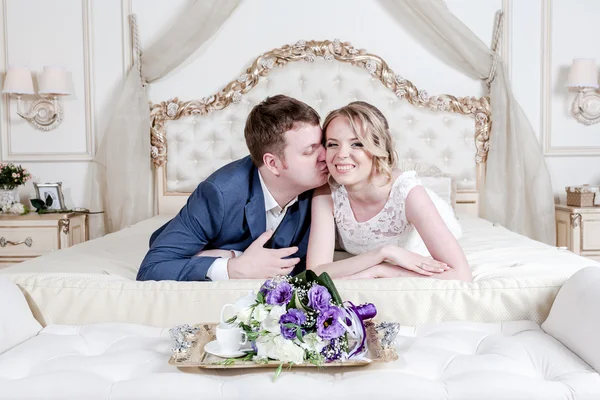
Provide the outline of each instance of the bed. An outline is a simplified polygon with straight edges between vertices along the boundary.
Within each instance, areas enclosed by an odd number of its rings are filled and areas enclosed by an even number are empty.
[[[462,320],[485,322],[528,319],[540,323],[544,321],[559,288],[576,271],[587,266],[600,266],[597,262],[511,232],[498,224],[479,218],[479,197],[485,182],[485,166],[492,121],[488,98],[458,97],[447,95],[432,96],[392,70],[380,57],[354,48],[351,44],[334,41],[302,41],[259,55],[247,70],[215,95],[192,101],[168,100],[152,106],[152,158],[155,170],[158,215],[116,233],[1,270],[25,291],[35,317],[44,324],[80,324],[94,322],[130,322],[162,327],[183,323],[211,322],[217,320],[219,307],[207,307],[207,304],[224,304],[258,287],[260,281],[188,282],[136,282],[135,277],[152,232],[177,213],[197,184],[221,166],[247,154],[243,136],[243,126],[249,110],[268,95],[283,93],[309,103],[324,117],[329,111],[355,100],[367,101],[380,108],[389,120],[401,164],[416,166],[454,207],[464,231],[460,242],[473,269],[474,283],[419,278],[352,281],[339,281],[338,285],[343,297],[354,302],[370,301],[377,304],[382,318],[413,326],[431,322]]]

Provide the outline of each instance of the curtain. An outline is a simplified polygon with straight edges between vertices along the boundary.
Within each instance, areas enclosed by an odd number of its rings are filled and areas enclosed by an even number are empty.
[[[512,93],[502,60],[498,58],[495,77],[490,86],[490,99],[492,111],[492,128],[487,164],[486,181],[482,195],[482,214],[485,219],[499,223],[511,230],[548,244],[555,244],[554,200],[550,177],[541,149],[531,125]],[[476,79],[487,80],[494,60],[494,52],[477,37],[472,31],[450,12],[443,0],[379,0],[382,6],[423,45],[441,60],[461,72]]]
[[[93,168],[94,179],[91,202],[92,210],[104,210],[104,229],[107,233],[116,231],[152,216],[154,212],[153,170],[150,158],[150,125],[149,102],[146,85],[164,77],[189,57],[219,29],[238,5],[239,0],[197,0],[191,2],[175,20],[171,28],[156,42],[141,51],[134,19],[134,65],[128,73],[114,102],[115,108],[94,159]]]

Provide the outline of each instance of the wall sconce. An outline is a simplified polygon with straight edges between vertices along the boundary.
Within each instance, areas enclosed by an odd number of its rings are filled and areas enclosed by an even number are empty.
[[[56,128],[61,124],[63,115],[59,100],[59,96],[71,95],[74,91],[71,73],[63,68],[45,66],[42,72],[39,76],[38,99],[33,101],[28,108],[27,112],[22,111],[21,95],[35,95],[31,73],[27,68],[19,67],[10,67],[6,75],[2,93],[17,95],[17,114],[29,122],[38,129],[48,131]]]
[[[589,125],[600,122],[600,94],[596,89],[599,87],[598,82],[598,74],[595,60],[591,59],[574,59],[570,69],[566,86],[569,88],[577,88],[579,92],[572,105],[571,111],[574,117],[580,122],[584,124]]]

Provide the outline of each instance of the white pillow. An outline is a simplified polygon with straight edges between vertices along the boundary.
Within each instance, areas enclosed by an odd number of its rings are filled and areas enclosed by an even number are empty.
[[[25,341],[38,334],[42,327],[34,317],[23,294],[17,285],[9,279],[0,275],[0,354]]]
[[[600,267],[587,267],[577,272],[568,279],[561,288],[551,308],[548,318],[541,326],[544,331],[555,338],[595,369],[600,372],[600,343],[597,338],[600,333]]]
[[[449,205],[454,208],[454,197],[453,183],[450,177],[426,177],[420,177],[422,183],[424,187],[432,191],[436,194],[445,202]]]
[[[452,178],[444,176],[441,170],[434,165],[422,162],[417,162],[405,160],[399,160],[398,163],[397,168],[402,171],[415,170],[421,181],[424,187],[432,191],[453,208],[454,208],[455,196],[456,188]]]

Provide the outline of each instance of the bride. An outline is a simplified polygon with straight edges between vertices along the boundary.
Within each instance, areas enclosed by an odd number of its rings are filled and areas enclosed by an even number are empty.
[[[456,237],[460,235],[461,229],[451,207],[434,193],[425,189],[415,171],[401,171],[396,169],[397,161],[387,120],[377,108],[365,102],[352,102],[346,106],[331,112],[324,121],[323,129],[325,137],[326,160],[330,173],[330,182],[314,192],[312,203],[311,230],[307,254],[307,269],[313,269],[316,273],[327,272],[334,278],[431,277],[439,279],[455,279],[471,281],[472,277],[470,267]],[[355,256],[343,260],[333,261],[337,232],[341,248]],[[418,252],[418,242],[425,245],[432,258]]]

